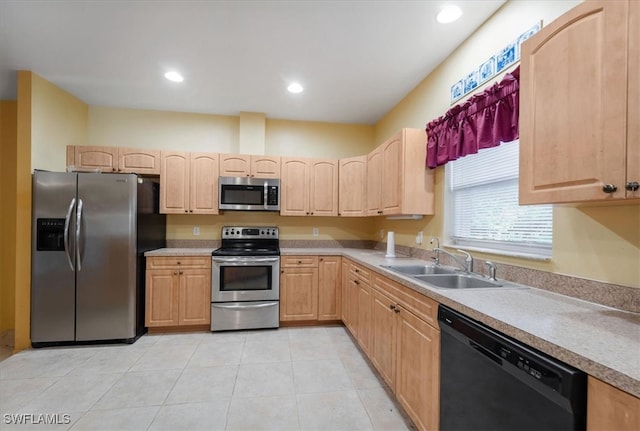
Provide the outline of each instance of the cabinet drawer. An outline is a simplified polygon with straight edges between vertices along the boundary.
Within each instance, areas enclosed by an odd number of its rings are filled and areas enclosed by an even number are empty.
[[[349,266],[349,272],[352,277],[358,278],[367,284],[371,282],[371,275],[370,271],[357,264],[351,263]]]
[[[197,268],[206,269],[211,268],[211,256],[156,256],[147,258],[147,269],[188,268]]]
[[[281,256],[281,267],[318,267],[318,256]]]
[[[410,311],[417,316],[433,327],[438,328],[437,317],[438,303],[435,301],[423,295],[384,277],[375,275],[373,284],[374,288],[388,296],[406,309]]]

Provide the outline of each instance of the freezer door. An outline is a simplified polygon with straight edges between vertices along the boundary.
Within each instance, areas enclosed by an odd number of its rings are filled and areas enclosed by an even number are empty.
[[[80,174],[78,176],[78,206],[81,210],[79,215],[77,268],[76,315],[76,341],[123,339],[133,338],[136,334],[136,206],[137,176],[132,174]]]
[[[69,342],[74,340],[75,331],[75,273],[72,268],[74,264],[73,257],[75,253],[73,233],[77,174],[35,171],[33,176],[31,296],[31,343]]]

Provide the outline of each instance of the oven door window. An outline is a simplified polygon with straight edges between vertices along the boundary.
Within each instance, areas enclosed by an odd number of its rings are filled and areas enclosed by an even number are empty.
[[[241,291],[263,291],[272,289],[272,266],[222,266],[220,269],[220,291],[224,292]]]
[[[236,185],[222,185],[222,193],[221,200],[222,204],[241,205],[264,205],[264,187],[258,186]]]

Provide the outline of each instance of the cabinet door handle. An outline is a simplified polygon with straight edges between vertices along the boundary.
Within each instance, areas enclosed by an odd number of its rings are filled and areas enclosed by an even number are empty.
[[[176,271],[175,270],[173,274],[175,275],[178,275],[178,272]]]
[[[182,276],[183,272],[184,271],[179,271],[179,275],[180,273]]]
[[[397,307],[393,304],[390,304],[389,307],[391,310],[395,310],[396,308]]]
[[[608,193],[608,194],[613,193],[617,191],[617,187],[615,185],[611,184],[605,184],[602,188],[603,192]]]
[[[636,181],[626,182],[625,189],[628,191],[637,191],[639,188],[640,190],[640,183]]]
[[[302,264],[302,261],[300,260],[299,259],[298,264]]]
[[[358,280],[354,280],[354,284],[359,285],[360,284]]]
[[[397,314],[401,313],[400,312],[400,309],[396,307],[395,307],[393,311]]]

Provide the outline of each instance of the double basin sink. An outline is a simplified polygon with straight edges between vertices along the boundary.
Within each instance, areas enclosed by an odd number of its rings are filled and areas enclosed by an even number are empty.
[[[434,265],[424,264],[406,265],[380,265],[386,269],[410,277],[420,282],[426,283],[434,287],[452,289],[488,288],[493,287],[502,287],[503,285],[498,282],[482,278],[478,276],[452,269]]]

